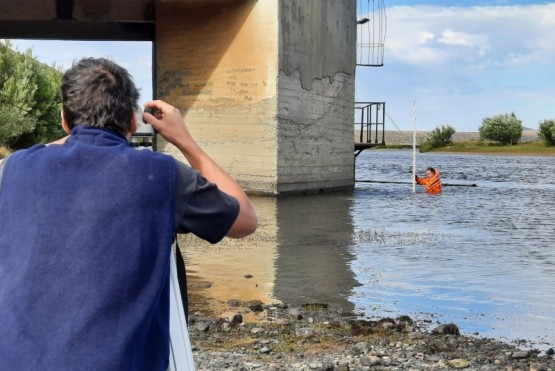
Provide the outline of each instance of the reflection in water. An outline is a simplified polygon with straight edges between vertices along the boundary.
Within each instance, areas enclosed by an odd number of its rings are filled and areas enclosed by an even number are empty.
[[[273,302],[273,292],[275,276],[275,261],[277,253],[277,247],[276,198],[253,198],[253,203],[258,214],[259,220],[259,227],[255,233],[243,239],[232,239],[226,238],[215,246],[190,235],[179,235],[179,243],[184,254],[187,272],[189,299],[189,311],[194,312],[198,310],[212,312],[219,314],[230,300],[259,300],[265,303]]]
[[[278,226],[278,255],[276,261],[276,276],[274,294],[276,299],[294,305],[317,302],[335,305],[351,311],[354,307],[348,298],[357,283],[349,266],[353,258],[349,248],[353,231],[351,212],[352,200],[352,193],[336,193],[282,198],[278,200],[277,222]]]
[[[353,258],[348,249],[352,234],[352,223],[350,209],[352,202],[352,193],[336,193],[331,194],[279,198],[253,197],[252,201],[260,220],[259,227],[253,235],[241,240],[226,239],[217,245],[211,245],[192,236],[180,236],[179,244],[185,253],[190,301],[190,311],[205,310],[209,307],[214,311],[220,310],[230,299],[247,300],[259,300],[265,303],[277,301],[292,304],[325,303],[347,309],[353,309],[353,304],[347,300],[356,283],[349,266]],[[253,278],[244,278],[251,274]]]

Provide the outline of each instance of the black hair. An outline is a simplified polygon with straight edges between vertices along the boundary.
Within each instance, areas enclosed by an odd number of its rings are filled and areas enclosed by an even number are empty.
[[[133,79],[126,69],[105,58],[84,58],[77,62],[74,62],[71,68],[63,75],[61,87],[64,117],[70,129],[79,124],[86,126],[113,130],[124,136],[130,131],[131,118],[138,106],[139,92],[134,83]]]
[[[426,170],[426,171],[430,171],[434,174],[436,174],[436,170],[432,167],[428,167]]]

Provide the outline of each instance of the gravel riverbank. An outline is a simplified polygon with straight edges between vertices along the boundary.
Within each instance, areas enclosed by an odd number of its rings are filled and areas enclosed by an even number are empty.
[[[293,308],[286,305],[262,305],[259,301],[227,303],[232,310],[224,312],[220,317],[206,317],[197,312],[189,317],[189,328],[196,365],[199,371],[218,370],[286,370],[290,371],[319,370],[361,371],[366,370],[449,370],[457,369],[476,370],[499,370],[514,371],[519,370],[542,371],[555,370],[554,350],[550,348],[544,352],[508,344],[496,340],[461,335],[457,324],[445,324],[417,323],[407,316],[368,321],[351,314],[331,309],[322,304],[310,304]],[[252,321],[243,320],[247,317],[256,319]],[[433,329],[427,332],[424,327]]]

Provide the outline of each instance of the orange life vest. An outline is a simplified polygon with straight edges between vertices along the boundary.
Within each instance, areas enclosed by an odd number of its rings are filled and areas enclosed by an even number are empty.
[[[425,189],[427,193],[441,193],[442,191],[442,184],[440,180],[440,174],[438,170],[437,169],[435,173],[431,178],[423,177],[425,178],[416,177],[416,182],[421,185],[425,185]]]

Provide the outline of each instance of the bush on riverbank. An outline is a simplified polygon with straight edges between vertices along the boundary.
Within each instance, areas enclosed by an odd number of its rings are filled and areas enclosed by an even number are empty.
[[[452,138],[456,131],[452,126],[448,125],[441,125],[441,127],[437,127],[430,133],[426,136],[422,143],[420,147],[421,153],[432,149],[441,148],[446,146],[452,143]]]
[[[480,138],[484,140],[489,140],[506,145],[510,144],[513,145],[519,142],[523,131],[522,121],[518,119],[514,113],[509,114],[504,114],[491,117],[487,117],[483,119],[481,127],[479,128]]]
[[[551,119],[553,120],[545,120],[541,122],[540,122],[538,135],[544,142],[546,146],[551,146],[555,145],[555,120]]]

